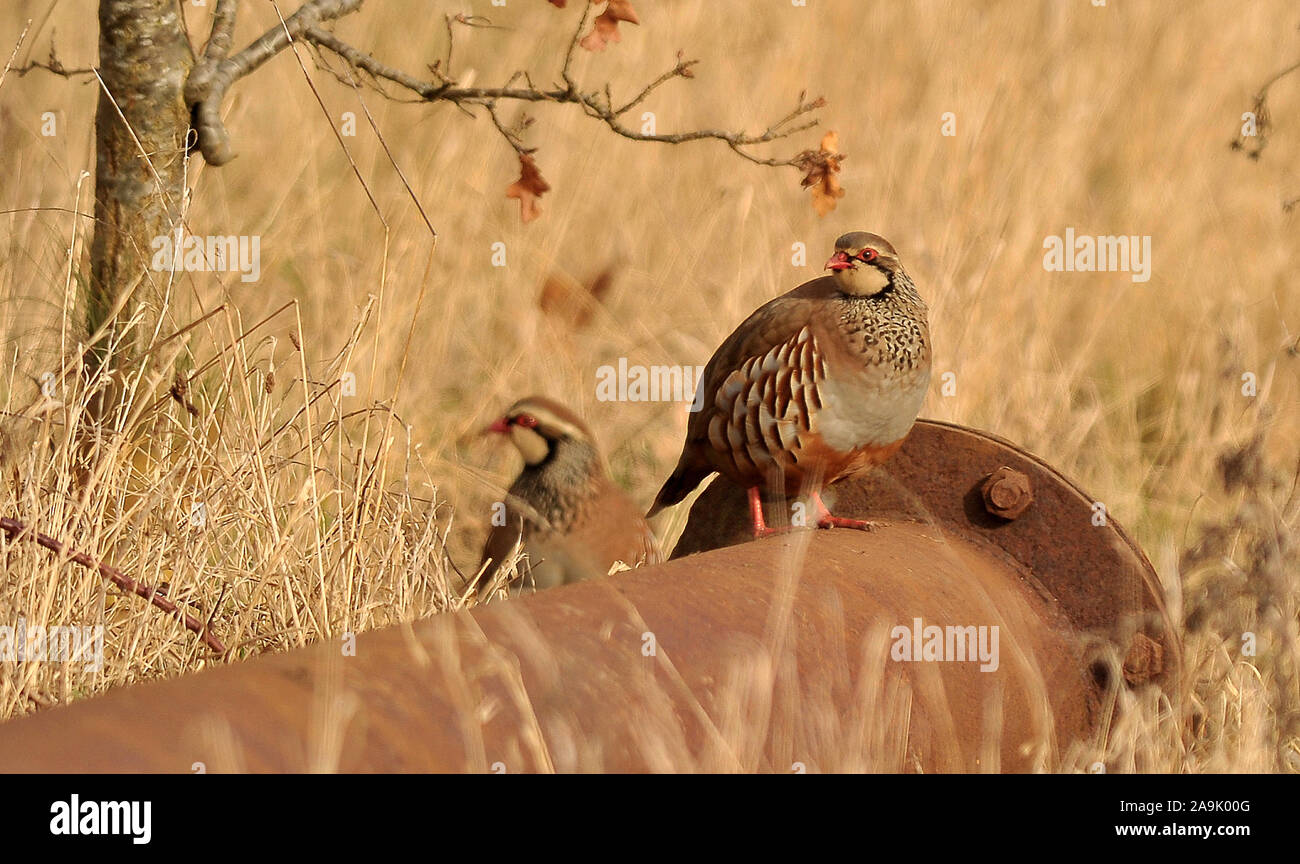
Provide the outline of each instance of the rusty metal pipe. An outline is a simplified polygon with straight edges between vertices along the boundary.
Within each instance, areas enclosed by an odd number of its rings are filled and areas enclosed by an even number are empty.
[[[877,531],[807,530],[692,555],[657,566],[356,637],[354,657],[340,644],[324,644],[163,682],[118,689],[104,696],[6,723],[0,730],[0,770],[37,772],[344,771],[908,771],[1051,770],[1066,751],[1096,728],[1102,702],[1090,645],[1110,643],[1123,655],[1126,639],[1145,627],[1142,667],[1130,682],[1167,675],[1177,655],[1163,632],[1148,625],[1162,614],[1148,563],[1114,525],[1083,537],[1096,560],[1071,563],[1034,551],[1029,533],[1058,531],[1057,545],[1091,529],[1088,498],[1006,443],[931,423],[904,448],[894,475],[839,489],[837,511],[854,516],[856,495],[873,494]],[[980,662],[903,660],[896,627],[910,627],[997,627],[997,668],[982,672]],[[715,484],[697,504],[683,547],[731,543],[732,489]],[[928,459],[932,488],[895,497],[930,518],[901,515],[881,489],[897,489],[916,458]],[[1025,474],[1034,500],[1025,507],[1016,487],[983,494],[989,476],[1002,467]],[[984,497],[1016,519],[984,514]],[[1094,590],[1072,582],[1090,575],[1102,581]],[[1004,532],[1022,524],[1025,536]]]

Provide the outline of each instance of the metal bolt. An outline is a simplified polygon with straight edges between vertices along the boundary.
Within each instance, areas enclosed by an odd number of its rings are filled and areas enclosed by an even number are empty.
[[[1123,665],[1123,674],[1126,681],[1133,686],[1145,683],[1163,672],[1163,646],[1148,636],[1139,632],[1134,635]]]
[[[1033,496],[1029,478],[1025,474],[1003,465],[988,476],[981,485],[981,495],[986,509],[990,514],[1012,521],[1023,514],[1033,501]]]

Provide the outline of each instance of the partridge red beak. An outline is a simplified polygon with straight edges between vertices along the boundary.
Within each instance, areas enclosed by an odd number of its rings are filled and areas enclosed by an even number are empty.
[[[497,433],[508,433],[510,424],[507,417],[502,417],[492,423],[484,432]]]
[[[826,262],[825,269],[836,271],[852,268],[854,266],[847,252],[842,250],[837,252]]]

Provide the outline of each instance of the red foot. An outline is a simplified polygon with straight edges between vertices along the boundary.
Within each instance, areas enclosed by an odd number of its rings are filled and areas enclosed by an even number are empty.
[[[818,520],[818,527],[825,529],[834,527],[849,528],[857,529],[867,531],[872,531],[879,527],[877,523],[869,521],[849,518],[837,517],[828,515]]]
[[[822,501],[818,492],[814,492],[811,497],[818,511],[818,520],[817,524],[819,528],[827,529],[837,527],[871,531],[878,527],[878,524],[867,520],[839,517],[832,515]]]

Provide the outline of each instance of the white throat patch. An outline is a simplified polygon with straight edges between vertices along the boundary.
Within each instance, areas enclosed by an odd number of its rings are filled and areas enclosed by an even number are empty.
[[[890,284],[889,275],[874,266],[864,264],[860,264],[851,269],[837,271],[835,275],[838,285],[843,292],[855,296],[872,296],[879,293]]]
[[[545,438],[534,430],[516,425],[512,425],[510,429],[511,440],[523,457],[527,465],[534,466],[540,464],[545,460],[549,452],[549,447]]]

